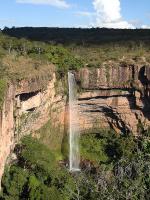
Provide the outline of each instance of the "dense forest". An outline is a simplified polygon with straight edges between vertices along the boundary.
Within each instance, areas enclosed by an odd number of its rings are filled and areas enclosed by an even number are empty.
[[[18,28],[12,27],[14,28],[9,28],[5,27],[2,32],[5,34],[15,37],[20,38],[24,38],[32,40],[49,42],[56,43],[60,43],[66,45],[74,44],[79,45],[98,45],[103,43],[123,41],[145,41],[150,40],[150,30],[148,29],[118,29],[96,28],[86,29],[80,28],[58,28],[30,27]]]
[[[16,200],[24,200],[28,199],[37,200],[80,200],[97,200],[120,199],[124,200],[129,199],[140,200],[149,199],[150,189],[150,153],[149,131],[144,133],[143,137],[136,139],[132,136],[118,136],[112,131],[106,131],[102,130],[94,133],[86,134],[82,136],[80,146],[82,159],[81,172],[74,173],[70,173],[67,167],[67,163],[63,163],[57,160],[52,151],[46,146],[37,140],[30,137],[25,137],[20,144],[16,146],[15,151],[17,158],[11,166],[6,168],[2,181],[2,188],[1,199]]]
[[[117,135],[113,130],[91,130],[81,136],[80,146],[81,158],[81,172],[77,173],[70,173],[68,169],[68,153],[57,155],[46,145],[40,140],[28,136],[24,137],[20,143],[16,145],[14,152],[16,157],[11,164],[6,166],[5,173],[2,179],[2,189],[0,195],[0,199],[5,200],[25,200],[29,199],[34,200],[101,200],[150,200],[150,130],[143,130],[141,123],[141,127],[140,137],[136,138],[131,133],[127,135]],[[32,28],[5,28],[0,34],[0,110],[3,103],[5,92],[10,81],[16,83],[23,79],[27,79],[31,77],[37,77],[42,79],[45,71],[49,79],[51,67],[47,64],[54,64],[58,79],[63,79],[69,70],[77,70],[84,66],[91,67],[100,67],[103,62],[111,60],[118,62],[125,62],[132,61],[137,62],[142,56],[148,62],[150,62],[150,30],[137,30],[93,29],[70,29],[48,28]]]

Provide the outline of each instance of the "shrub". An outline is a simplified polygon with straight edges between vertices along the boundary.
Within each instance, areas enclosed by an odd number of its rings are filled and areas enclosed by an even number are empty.
[[[2,108],[4,100],[7,87],[7,84],[6,80],[2,79],[0,79],[0,111]]]

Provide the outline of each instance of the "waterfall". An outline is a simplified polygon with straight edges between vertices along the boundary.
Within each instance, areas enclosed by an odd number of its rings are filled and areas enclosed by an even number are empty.
[[[77,96],[76,83],[74,75],[70,72],[68,72],[68,76],[69,92],[69,143],[70,147],[69,158],[69,165],[70,171],[80,171],[80,166],[79,168],[80,162],[80,158],[79,145],[79,141],[80,135],[79,131],[78,114]]]

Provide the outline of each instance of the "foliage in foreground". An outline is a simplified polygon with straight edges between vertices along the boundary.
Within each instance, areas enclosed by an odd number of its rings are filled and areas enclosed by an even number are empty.
[[[5,93],[7,88],[7,84],[6,80],[2,79],[0,79],[0,110],[1,110],[3,105]]]
[[[10,199],[14,200],[21,199],[30,199],[34,200],[41,199],[46,200],[44,199],[51,200],[58,199],[63,200],[63,193],[60,192],[61,188],[64,187],[67,178],[65,170],[60,170],[56,163],[54,155],[51,152],[46,146],[40,143],[36,140],[29,137],[25,137],[22,142],[22,144],[17,146],[15,150],[18,157],[18,162],[13,165],[9,168],[7,168],[4,176],[2,182],[2,186],[3,190],[1,199]],[[61,177],[63,178],[61,183]]]
[[[17,146],[15,151],[19,160],[9,168],[6,169],[2,182],[2,190],[1,199],[14,200],[23,200],[27,199],[38,200],[36,199],[45,200],[53,200],[57,199],[66,200],[104,200],[110,199],[114,200],[118,199],[125,200],[148,200],[150,193],[150,142],[148,134],[142,138],[137,139],[131,136],[118,136],[111,132],[101,132],[101,131],[94,134],[91,133],[87,135],[82,136],[81,141],[82,165],[81,164],[82,169],[80,173],[74,173],[70,174],[67,169],[57,163],[54,156],[47,146],[42,144],[37,140],[30,137],[25,137],[20,145]]]
[[[97,189],[95,193],[95,199],[132,199],[139,200],[149,199],[150,191],[150,140],[148,132],[146,133],[146,137],[139,138],[135,138],[132,136],[117,136],[116,134],[109,132],[103,132],[96,134],[84,135],[81,140],[81,150],[82,156],[92,162],[96,166],[96,172],[90,175],[94,181],[95,186]]]

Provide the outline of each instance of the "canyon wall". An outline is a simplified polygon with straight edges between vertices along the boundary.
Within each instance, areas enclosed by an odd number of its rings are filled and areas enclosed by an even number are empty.
[[[22,91],[16,91],[16,124],[17,124],[16,128],[16,132],[18,132],[19,138],[19,139],[23,136],[32,133],[36,132],[38,130],[45,124],[46,124],[50,119],[54,126],[58,126],[60,124],[64,125],[64,116],[65,110],[66,98],[62,91],[57,92],[57,89],[55,85],[57,81],[56,80],[56,76],[53,72],[51,80],[47,82],[47,86],[45,90],[41,90],[39,89],[35,91],[31,90],[30,92],[28,89],[22,93]]]
[[[132,132],[136,137],[139,133],[139,129],[141,124],[145,130],[150,126],[150,66],[146,63],[131,63],[127,64],[123,62],[117,63],[108,62],[99,68],[90,68],[86,67],[74,72],[79,92],[78,93],[79,121],[81,133],[93,129],[97,130],[99,128],[112,128],[119,134]],[[53,135],[49,135],[46,139],[50,141],[49,145],[53,147],[53,139],[58,140],[59,146],[61,146],[68,126],[68,118],[69,116],[66,96],[63,81],[59,80],[56,80],[56,73],[52,71],[51,75],[44,88],[40,86],[38,79],[26,80],[19,81],[19,84],[9,84],[2,110],[0,114],[0,179],[1,179],[6,161],[11,152],[13,151],[15,144],[19,142],[21,137],[30,133],[36,137],[40,137],[39,130],[47,123],[51,123],[51,128],[53,131]]]
[[[7,158],[13,149],[15,144],[14,143],[14,128],[15,130],[14,118],[13,114],[14,108],[14,93],[15,89],[13,85],[11,83],[6,93],[5,99],[2,110],[0,113],[0,181],[3,174],[5,165]]]
[[[36,131],[43,127],[50,119],[52,126],[52,130],[59,126],[59,132],[56,136],[60,144],[63,138],[65,116],[66,102],[66,97],[64,94],[63,90],[56,91],[58,90],[56,83],[56,76],[55,72],[53,72],[44,89],[38,81],[38,79],[32,80],[23,80],[16,84],[9,84],[7,92],[5,98],[2,110],[0,114],[0,181],[4,171],[4,167],[10,154],[13,152],[15,146],[20,140],[24,135],[32,134],[33,136],[40,137],[36,135]],[[61,82],[57,81],[57,85],[61,88]],[[10,162],[11,158],[7,161]]]
[[[118,64],[109,62],[100,68],[93,69],[87,68],[81,69],[76,75],[77,82],[80,86],[79,103],[80,123],[81,131],[83,131],[95,128],[113,128],[116,132],[121,133],[127,133],[132,132],[136,136],[140,133],[141,123],[144,129],[148,128],[150,124],[150,92],[150,68],[147,63],[143,64],[132,64],[118,63]]]

